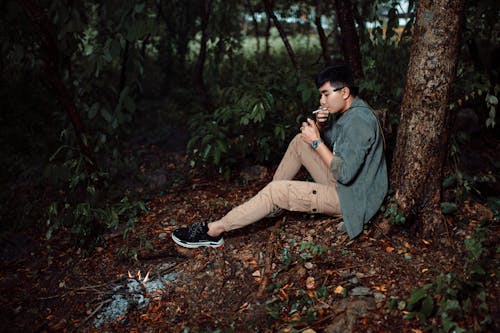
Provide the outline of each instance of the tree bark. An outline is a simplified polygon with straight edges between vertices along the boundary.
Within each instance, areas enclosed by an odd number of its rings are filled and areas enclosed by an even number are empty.
[[[92,150],[84,140],[85,130],[84,124],[78,112],[71,96],[60,76],[59,70],[60,66],[60,59],[53,26],[49,19],[45,16],[43,11],[31,0],[23,0],[22,4],[24,11],[38,32],[40,40],[40,47],[43,64],[44,79],[56,97],[69,118],[75,131],[76,139],[82,153],[85,157],[85,164],[88,172],[91,173],[97,170],[97,162]]]
[[[212,0],[200,0],[199,4],[200,6],[201,30],[202,36],[201,34],[200,48],[197,60],[193,70],[192,79],[194,85],[203,98],[205,106],[209,109],[213,108],[211,101],[204,82],[203,73],[204,69],[204,65],[206,58],[208,38],[208,26],[211,10]]]
[[[355,78],[360,79],[363,75],[358,34],[355,27],[352,9],[352,4],[350,0],[336,0],[335,2],[337,17],[341,31],[342,47],[344,58],[345,61],[351,65]]]
[[[391,175],[391,186],[395,191],[395,197],[400,209],[406,218],[420,222],[424,236],[428,237],[438,231],[442,221],[442,215],[440,206],[443,166],[447,153],[449,132],[448,127],[448,100],[455,75],[460,43],[460,31],[464,8],[464,0],[423,0],[418,3],[416,24],[413,39],[406,86],[401,108],[401,117],[393,160]]]
[[[316,10],[315,25],[316,25],[322,51],[322,55],[325,63],[325,65],[329,65],[331,62],[330,51],[329,53],[328,46],[327,37],[323,28],[321,24],[322,9],[321,6],[321,0],[317,0],[316,3]]]
[[[300,70],[300,65],[298,61],[294,51],[290,43],[289,42],[285,32],[281,24],[274,13],[271,4],[269,0],[264,0],[265,9],[268,16],[268,17],[272,18],[273,21],[277,29],[284,44],[290,59],[296,71]]]

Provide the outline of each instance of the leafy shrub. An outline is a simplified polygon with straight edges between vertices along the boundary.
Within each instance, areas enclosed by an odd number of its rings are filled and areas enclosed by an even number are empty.
[[[84,158],[80,156],[79,158],[69,159],[63,164],[68,170],[69,176],[66,180],[66,189],[60,191],[64,196],[49,206],[47,223],[48,227],[46,237],[51,238],[55,231],[68,230],[75,245],[85,249],[97,245],[102,239],[102,233],[106,230],[115,230],[125,222],[125,237],[134,226],[135,220],[140,213],[147,211],[146,205],[142,201],[129,199],[127,195],[120,198],[112,196],[112,190],[107,181],[109,175],[103,172],[98,172],[90,174],[83,168]]]
[[[217,167],[220,173],[229,173],[232,168],[246,161],[253,163],[273,163],[282,155],[285,145],[294,134],[298,133],[297,126],[302,114],[309,113],[312,109],[317,96],[312,80],[298,82],[297,76],[282,66],[277,70],[272,69],[273,63],[266,66],[254,59],[248,60],[240,58],[242,70],[238,75],[238,80],[231,79],[235,84],[218,89],[217,102],[218,106],[212,114],[207,114],[205,110],[190,117],[189,129],[192,135],[188,148],[194,155],[196,161]]]
[[[484,225],[479,225],[473,237],[465,240],[464,244],[467,254],[465,261],[464,270],[461,274],[457,272],[442,273],[433,281],[413,291],[406,307],[409,313],[404,317],[408,319],[416,318],[422,323],[431,324],[427,329],[437,332],[461,332],[486,331],[492,326],[492,319],[486,299],[486,285],[491,282],[486,270],[488,255],[485,245],[486,239],[486,229]]]

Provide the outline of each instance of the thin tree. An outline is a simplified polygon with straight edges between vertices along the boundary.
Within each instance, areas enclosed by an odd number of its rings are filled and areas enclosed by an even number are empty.
[[[70,120],[74,129],[76,139],[82,154],[85,158],[85,165],[88,172],[91,173],[97,170],[97,163],[92,149],[84,138],[86,131],[85,126],[78,112],[70,93],[64,83],[60,71],[61,64],[60,61],[60,55],[57,44],[54,26],[45,13],[33,0],[23,0],[21,3],[26,14],[35,28],[35,30],[38,34],[40,45],[40,50],[42,61],[43,78],[46,83],[58,101]]]
[[[363,76],[360,47],[359,44],[359,40],[353,17],[352,6],[351,0],[335,0],[335,5],[337,18],[341,32],[342,50],[343,50],[344,60],[351,65],[355,77],[359,79]]]
[[[322,1],[320,0],[316,0],[315,11],[316,12],[315,23],[317,30],[322,50],[322,54],[325,64],[328,65],[331,63],[331,58],[330,53],[328,47],[328,42],[326,34],[321,24],[322,8]]]
[[[260,50],[260,38],[259,27],[257,19],[255,13],[255,11],[250,0],[246,0],[246,5],[247,9],[251,15],[252,19],[252,22],[254,26],[254,31],[256,39],[256,51],[259,52]]]
[[[295,53],[288,39],[284,29],[275,14],[273,10],[271,5],[270,0],[264,0],[264,4],[267,15],[272,19],[277,29],[284,44],[290,59],[297,72],[301,68],[297,58]]]
[[[200,48],[196,62],[192,74],[192,80],[195,87],[198,92],[203,97],[203,101],[205,105],[208,109],[214,109],[212,104],[204,82],[204,76],[203,74],[207,51],[207,45],[209,37],[208,32],[208,26],[211,12],[212,4],[212,0],[200,0],[199,3],[200,10],[201,28],[201,35]]]
[[[460,43],[460,33],[461,23],[464,12],[464,0],[423,0],[418,2],[416,24],[413,37],[409,67],[407,73],[407,81],[401,107],[401,116],[391,174],[391,186],[395,191],[394,197],[398,203],[400,211],[405,217],[420,222],[424,236],[429,236],[442,225],[442,216],[440,206],[443,166],[447,153],[449,132],[448,127],[448,100],[455,75]]]

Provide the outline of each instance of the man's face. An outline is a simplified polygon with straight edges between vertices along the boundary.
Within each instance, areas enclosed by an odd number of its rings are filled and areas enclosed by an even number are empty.
[[[322,108],[327,108],[330,113],[336,113],[345,111],[347,109],[347,105],[346,101],[349,96],[348,89],[349,88],[340,86],[336,87],[331,86],[330,82],[326,82],[318,89],[321,95],[320,102]]]

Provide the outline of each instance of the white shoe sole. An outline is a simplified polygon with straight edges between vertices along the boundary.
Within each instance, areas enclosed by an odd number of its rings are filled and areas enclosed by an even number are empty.
[[[176,244],[186,248],[190,248],[207,247],[217,248],[223,245],[224,243],[224,239],[222,238],[217,242],[210,241],[191,243],[182,241],[174,235],[172,233],[172,236],[171,236],[173,240]]]

